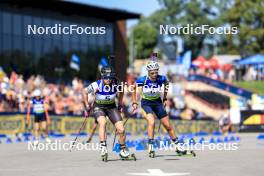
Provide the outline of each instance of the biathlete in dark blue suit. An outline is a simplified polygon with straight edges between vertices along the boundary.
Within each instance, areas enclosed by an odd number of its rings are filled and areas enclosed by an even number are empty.
[[[99,127],[99,136],[100,140],[101,156],[103,161],[107,161],[108,155],[106,137],[106,124],[107,122],[106,115],[115,127],[119,136],[119,142],[121,150],[119,154],[122,160],[131,159],[136,160],[134,154],[130,154],[126,146],[125,141],[126,138],[124,126],[120,112],[122,111],[123,97],[123,89],[119,91],[117,87],[119,84],[115,76],[115,73],[112,67],[106,66],[101,69],[101,79],[94,82],[84,89],[83,95],[86,112],[93,108],[93,113],[95,118],[98,123]],[[95,98],[94,102],[92,107],[88,99],[88,94],[92,94]],[[116,97],[118,100],[118,106],[116,106]]]

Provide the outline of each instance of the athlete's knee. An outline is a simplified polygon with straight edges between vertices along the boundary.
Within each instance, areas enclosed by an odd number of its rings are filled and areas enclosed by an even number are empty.
[[[167,131],[169,131],[173,130],[173,128],[171,124],[168,124],[164,125],[164,126]]]
[[[148,120],[148,125],[152,127],[154,127],[155,123],[155,120]]]
[[[46,130],[47,126],[46,128],[46,125],[42,125],[40,128],[40,130],[43,130],[41,131]]]
[[[117,132],[120,134],[124,134],[125,132],[125,130],[123,126],[121,126],[117,128]]]
[[[99,118],[98,120],[99,126],[106,126],[106,120],[103,118]]]
[[[173,130],[173,127],[170,125],[169,124],[166,128],[167,131],[169,131]]]

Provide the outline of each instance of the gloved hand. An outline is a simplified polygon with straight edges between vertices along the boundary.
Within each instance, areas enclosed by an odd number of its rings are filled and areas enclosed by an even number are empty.
[[[85,106],[84,115],[86,117],[90,116],[89,115],[89,111],[91,110],[91,108],[90,104],[89,104]]]
[[[88,111],[86,110],[84,110],[84,117],[88,117],[89,115]]]
[[[138,107],[138,103],[134,102],[132,104],[133,109],[133,113],[135,113]]]
[[[123,106],[119,104],[117,108],[120,113],[124,112],[123,111]]]

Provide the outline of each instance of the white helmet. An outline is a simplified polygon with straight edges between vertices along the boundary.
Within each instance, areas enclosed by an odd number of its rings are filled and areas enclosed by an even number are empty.
[[[33,95],[35,97],[41,96],[41,91],[39,89],[35,89],[37,90],[34,90]]]
[[[146,66],[147,71],[156,70],[160,69],[159,68],[159,64],[155,61],[151,61],[147,63],[147,68]]]

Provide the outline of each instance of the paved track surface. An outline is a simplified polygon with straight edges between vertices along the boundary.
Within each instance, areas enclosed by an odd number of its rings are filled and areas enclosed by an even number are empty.
[[[29,176],[33,175],[42,176],[55,176],[60,175],[67,176],[69,175],[80,176],[84,175],[89,176],[115,176],[138,175],[160,176],[179,175],[184,175],[203,176],[207,175],[214,176],[243,176],[256,175],[263,176],[264,172],[264,140],[261,141],[256,139],[257,134],[237,134],[241,139],[239,143],[238,150],[234,151],[211,151],[207,149],[203,151],[197,151],[197,157],[179,157],[174,155],[174,152],[170,151],[157,151],[157,157],[153,159],[147,157],[146,151],[135,152],[138,160],[136,161],[121,161],[117,153],[113,152],[109,152],[109,161],[106,163],[101,161],[100,155],[100,151],[77,151],[75,150],[71,152],[67,151],[31,151],[27,150],[28,144],[24,142],[15,144],[0,144],[0,175],[7,176]],[[65,142],[70,141],[74,137],[67,137],[63,139],[59,139]],[[112,148],[112,138],[108,138],[109,150]],[[128,138],[140,138],[135,136],[131,136]],[[97,141],[97,135],[94,140]]]

